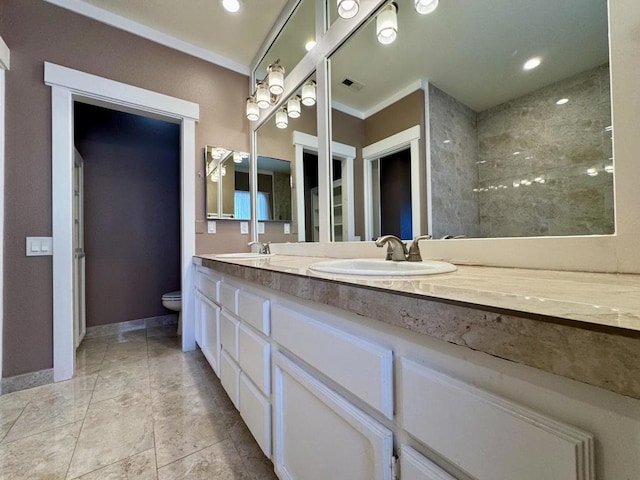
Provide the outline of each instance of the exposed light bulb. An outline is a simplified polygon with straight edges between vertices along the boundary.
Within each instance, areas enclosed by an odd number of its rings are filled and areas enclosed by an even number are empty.
[[[358,13],[359,9],[359,0],[337,0],[337,7],[339,16],[345,19],[349,19],[354,17]]]
[[[439,2],[438,0],[415,0],[415,9],[417,13],[425,15],[431,13],[437,9]]]
[[[274,95],[281,95],[284,90],[284,82],[285,68],[278,63],[276,63],[268,66],[268,78],[269,92]]]
[[[316,102],[316,85],[315,81],[311,80],[303,84],[301,95],[301,102],[306,106],[313,106]]]
[[[239,11],[241,6],[240,0],[222,0],[222,5],[224,9],[231,13],[235,13]]]
[[[301,98],[297,95],[295,95],[289,99],[287,103],[287,110],[289,118],[299,118],[301,114],[301,103],[300,105]]]
[[[530,70],[537,68],[541,63],[541,61],[542,61],[540,57],[535,57],[526,61],[523,66],[523,69],[527,71]]]
[[[397,4],[394,2],[385,7],[378,15],[376,19],[376,32],[378,41],[382,44],[389,44],[394,42],[397,37],[398,24],[397,23],[397,13],[398,9]]]
[[[246,115],[249,121],[258,121],[260,113],[259,112],[259,108],[254,96],[247,98],[246,105]]]
[[[275,119],[276,127],[282,129],[287,128],[288,124],[288,117],[286,108],[282,108],[277,111]]]

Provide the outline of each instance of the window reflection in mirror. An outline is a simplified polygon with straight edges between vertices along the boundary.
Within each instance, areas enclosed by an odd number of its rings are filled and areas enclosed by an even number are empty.
[[[419,171],[410,173],[415,183],[402,187],[405,192],[418,186],[421,228],[439,238],[443,236],[498,237],[609,234],[614,232],[612,134],[608,58],[607,5],[605,0],[570,0],[544,4],[503,0],[441,2],[435,11],[427,15],[417,14],[412,0],[399,0],[397,40],[387,45],[377,40],[375,18],[357,32],[331,58],[333,140],[357,146],[354,178],[356,235],[364,239],[382,232],[382,205],[407,203],[394,193],[380,199],[389,190],[383,161],[369,158],[364,152],[396,134],[419,124]],[[352,127],[345,139],[344,121]],[[390,152],[382,149],[379,158],[387,158]]]
[[[288,165],[290,174],[285,183],[284,177],[280,177],[279,185],[273,206],[274,216],[273,222],[263,222],[259,227],[259,240],[273,242],[318,241],[317,211],[314,207],[314,197],[317,203],[318,178],[317,153],[317,116],[315,100],[315,76],[311,76],[292,96],[294,103],[285,102],[285,108],[274,114],[256,132],[256,147],[258,159],[258,203],[260,203],[260,174],[266,170],[274,170],[273,165],[275,161],[280,166]],[[307,144],[309,139],[315,139],[315,146]],[[299,110],[299,115],[292,117],[289,114]],[[303,95],[304,85],[308,85],[304,93],[308,96]],[[303,96],[307,104],[302,102]]]
[[[302,0],[298,5],[285,25],[278,35],[257,67],[255,71],[255,80],[263,80],[267,75],[267,70],[269,65],[274,63],[278,60],[285,70],[285,76],[290,72],[315,44],[315,0]]]

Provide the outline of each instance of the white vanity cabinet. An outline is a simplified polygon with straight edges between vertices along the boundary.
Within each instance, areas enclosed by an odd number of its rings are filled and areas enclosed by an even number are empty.
[[[220,283],[220,277],[209,269],[198,268],[196,272],[195,293],[195,339],[207,360],[216,374],[220,376],[220,325],[219,321],[220,307],[218,304],[218,291]]]
[[[475,364],[484,360],[466,349],[439,341],[425,341],[405,331],[317,303],[302,300],[225,275],[219,283],[219,367],[221,382],[266,456],[272,459],[280,480],[360,479],[365,480],[530,480],[594,480],[596,476],[594,437],[588,432],[591,419],[610,414],[608,410],[585,405],[577,393],[573,399],[541,388],[536,377],[541,374],[553,381],[559,380],[543,372],[530,374],[516,365],[513,385],[488,367]],[[203,312],[217,305],[203,298],[198,305]],[[500,370],[507,362],[493,358],[489,364]],[[569,386],[595,396],[592,386]],[[216,335],[203,328],[203,345]],[[572,408],[558,409],[557,404],[570,400]],[[607,422],[596,423],[606,432]],[[520,395],[522,387],[532,395]]]

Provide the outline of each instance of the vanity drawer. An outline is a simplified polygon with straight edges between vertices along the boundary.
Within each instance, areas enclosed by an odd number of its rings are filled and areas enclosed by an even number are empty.
[[[390,419],[393,418],[393,354],[391,349],[385,348],[303,315],[281,305],[273,305],[271,311],[271,336],[278,343]]]
[[[539,414],[507,400],[459,381],[418,363],[405,359],[401,359],[401,383],[399,391],[400,407],[398,414],[400,426],[430,449],[479,480],[586,480],[594,478],[593,464],[593,437],[587,433]]]
[[[402,445],[400,449],[400,470],[402,473],[402,480],[457,480],[452,476],[435,464],[412,448],[406,445]]]
[[[229,396],[236,409],[239,409],[239,390],[240,368],[224,349],[222,348],[220,358],[220,379],[223,387]]]
[[[232,313],[237,314],[238,312],[238,295],[239,291],[238,288],[232,286],[226,283],[221,282],[219,288],[219,300],[221,305]]]
[[[220,337],[222,346],[236,362],[238,359],[238,330],[239,322],[223,311],[220,313]]]
[[[239,410],[242,418],[264,453],[269,458],[271,458],[271,405],[268,399],[264,397],[247,376],[242,372],[240,375],[240,390],[239,392],[240,404]]]
[[[270,301],[261,297],[245,291],[240,291],[238,302],[238,316],[248,323],[257,330],[268,336],[270,333],[270,321],[269,317],[270,307]]]
[[[209,273],[205,270],[198,269],[197,276],[196,285],[198,289],[205,297],[214,302],[219,303],[219,293],[218,289],[221,282],[220,277],[212,273]]]
[[[266,395],[270,395],[271,386],[270,375],[270,343],[265,340],[250,327],[244,324],[240,324],[238,336],[238,353],[239,363],[242,369],[260,389]]]

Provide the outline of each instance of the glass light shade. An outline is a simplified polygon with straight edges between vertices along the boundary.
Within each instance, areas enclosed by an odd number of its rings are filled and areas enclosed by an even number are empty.
[[[395,3],[391,3],[377,16],[376,23],[376,32],[378,41],[383,44],[390,44],[396,40],[398,27],[397,20],[397,7]]]
[[[415,9],[417,13],[422,14],[428,14],[433,12],[438,6],[440,0],[415,0]]]
[[[276,63],[268,66],[268,80],[269,90],[271,94],[276,95],[281,95],[284,90],[284,81],[285,69],[280,65]]]
[[[275,119],[276,127],[282,129],[287,128],[288,124],[288,118],[287,111],[285,108],[281,108],[281,109],[277,111]]]
[[[299,118],[301,114],[301,106],[300,102],[301,98],[297,95],[295,95],[288,100],[287,105],[287,110],[289,118]]]
[[[301,102],[306,106],[313,106],[316,102],[316,85],[315,81],[311,80],[303,85],[302,90],[302,95]]]
[[[246,103],[246,115],[249,121],[257,121],[260,115],[259,108],[254,97],[248,97]]]
[[[359,9],[359,0],[337,0],[337,7],[339,16],[343,18],[348,19],[352,18],[358,13]]]
[[[255,96],[257,104],[260,109],[267,109],[270,105],[271,96],[267,84],[264,82],[258,82]]]
[[[242,163],[242,158],[243,160],[242,154],[239,152],[234,152],[233,155],[233,159],[234,163]]]

